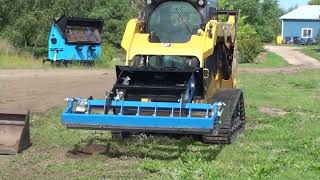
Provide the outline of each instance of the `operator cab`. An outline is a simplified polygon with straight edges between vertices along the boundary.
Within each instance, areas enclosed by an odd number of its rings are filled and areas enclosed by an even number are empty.
[[[178,0],[173,1],[167,0],[146,0],[145,20],[146,24],[145,27],[145,31],[150,34],[149,41],[152,43],[185,43],[189,41],[193,35],[197,34],[199,28],[204,28],[206,22],[210,20],[216,10],[216,0],[184,0],[186,1]],[[168,56],[165,55],[161,56],[138,56],[134,58],[134,66],[144,66],[164,68],[198,68],[200,64],[199,60],[195,57],[181,56]]]
[[[154,11],[150,16],[148,23],[148,31],[155,37],[154,39],[160,43],[184,43],[190,40],[191,36],[197,33],[197,30],[202,26],[203,22],[202,16],[199,11],[195,8],[190,3],[181,1],[170,1],[160,4]]]
[[[191,38],[191,36],[197,33],[198,29],[203,28],[207,21],[211,19],[213,15],[216,10],[216,0],[188,0],[184,1],[152,0],[147,0],[145,19],[146,24],[145,31],[150,33],[150,42],[157,43],[184,43],[188,42]]]

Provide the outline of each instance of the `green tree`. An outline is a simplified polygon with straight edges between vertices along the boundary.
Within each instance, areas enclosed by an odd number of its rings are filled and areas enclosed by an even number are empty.
[[[308,4],[311,5],[320,5],[320,0],[309,0]]]
[[[243,63],[251,63],[255,61],[255,59],[263,49],[263,45],[261,40],[259,36],[254,27],[248,24],[245,24],[245,17],[243,17],[239,19],[238,24],[239,25],[238,32],[238,39],[237,37],[238,43],[238,49],[240,53],[240,62]]]
[[[280,8],[277,0],[236,0],[232,1],[226,0],[220,0],[219,3],[219,9],[235,9],[240,10],[240,15],[246,17],[243,23],[253,26],[263,42],[271,42],[275,40],[278,32],[280,31],[280,22],[278,18],[284,13]]]
[[[51,16],[59,16],[64,15],[78,17],[87,17],[95,6],[95,5],[99,4],[100,1],[90,0],[55,0],[49,9],[52,11]]]
[[[117,47],[120,47],[120,45],[122,38],[126,25],[129,20],[130,19],[137,16],[138,15],[137,11],[133,8],[132,9],[132,4],[127,0],[108,0],[104,4],[94,8],[90,15],[90,17],[101,17],[104,19],[105,23],[103,37],[106,41],[107,43],[111,43],[113,45]]]
[[[226,0],[220,0],[218,4],[219,9],[233,9],[240,10],[240,14],[238,34],[238,45],[242,62],[253,62],[258,54],[263,50],[263,46],[262,42],[268,43],[276,40],[276,36],[280,33],[280,21],[278,18],[285,12],[279,7],[278,0],[236,0],[232,1]]]
[[[53,18],[64,15],[78,17],[103,17],[105,21],[105,32],[103,37],[105,42],[110,43],[114,46],[119,46],[127,21],[131,18],[137,16],[139,10],[143,9],[144,0],[135,1],[135,0],[61,0],[27,0],[29,1],[21,0],[0,0],[0,33],[4,37],[9,40],[17,47],[30,47],[28,46],[37,47],[47,47],[47,37],[49,33],[51,25],[53,22]]]
[[[86,17],[93,8],[98,1],[86,0],[48,0],[44,1],[36,0],[1,0],[0,7],[0,32],[3,36],[5,38],[9,40],[17,47],[47,47],[47,39],[53,19],[54,17],[63,15],[74,16]]]
[[[81,17],[102,17],[105,22],[103,41],[112,46],[119,47],[127,23],[130,18],[137,17],[142,14],[144,7],[145,0],[26,0],[0,0],[0,34],[4,38],[9,40],[17,47],[47,47],[47,39],[54,16],[55,17],[63,15]],[[242,29],[250,29],[247,35],[239,33],[239,43],[243,52],[247,52],[252,47],[250,42],[247,46],[244,42],[249,41],[248,35],[254,37],[256,41],[270,42],[275,40],[276,35],[280,32],[280,28],[278,17],[283,13],[279,7],[277,0],[219,0],[219,9],[238,9],[241,11],[242,21],[239,27],[239,32]],[[252,59],[250,54],[246,59]]]
[[[24,47],[36,45],[35,44],[35,42],[39,40],[39,36],[44,32],[40,32],[42,26],[39,20],[39,12],[31,12],[29,13],[24,15],[14,21],[11,25],[6,28],[4,33],[7,38],[16,46],[26,46]]]
[[[265,1],[260,1],[260,3],[262,15],[260,18],[261,19],[259,23],[255,25],[257,26],[256,30],[262,40],[262,41],[267,43],[275,41],[277,36],[281,31],[281,24],[279,18],[284,12],[283,10],[279,8],[278,1],[279,0],[263,0]]]
[[[142,15],[143,12],[145,7],[145,0],[130,0],[131,3],[133,8],[135,8],[136,12],[138,12],[139,15]]]

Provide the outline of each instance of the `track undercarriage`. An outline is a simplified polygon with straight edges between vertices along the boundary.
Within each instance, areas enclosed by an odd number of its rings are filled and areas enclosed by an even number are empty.
[[[217,94],[218,99],[223,101],[226,102],[230,102],[230,106],[225,109],[230,109],[230,111],[229,112],[225,112],[221,118],[220,119],[221,124],[217,127],[216,131],[212,134],[210,135],[206,135],[202,136],[202,138],[203,142],[211,144],[231,144],[235,138],[237,134],[241,133],[244,130],[245,126],[245,113],[244,100],[242,92],[239,90],[226,90]]]

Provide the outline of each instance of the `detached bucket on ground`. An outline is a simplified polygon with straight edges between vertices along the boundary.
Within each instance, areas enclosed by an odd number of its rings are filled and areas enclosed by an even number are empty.
[[[26,149],[31,146],[30,137],[29,116],[30,112],[20,113],[4,113],[0,111],[0,155],[15,155]]]

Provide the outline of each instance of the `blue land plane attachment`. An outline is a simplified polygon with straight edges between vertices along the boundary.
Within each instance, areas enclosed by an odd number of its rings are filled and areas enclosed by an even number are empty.
[[[79,98],[77,99],[68,99],[68,103],[69,105],[62,115],[62,124],[72,128],[82,128],[112,130],[132,131],[141,132],[165,132],[191,134],[211,134],[219,123],[219,119],[224,109],[224,104],[220,102],[213,104],[172,103],[162,102],[148,102],[124,101],[94,100],[84,100]],[[101,113],[96,113],[99,108]]]
[[[177,68],[165,69],[150,67],[144,67],[116,66],[117,80],[111,92],[107,94],[105,99],[81,98],[67,98],[68,106],[61,116],[62,122],[67,128],[77,129],[110,130],[114,135],[125,134],[133,135],[141,133],[154,134],[174,134],[193,135],[202,137],[203,141],[207,143],[220,144],[228,144],[239,131],[244,128],[245,119],[243,98],[242,91],[237,89],[230,89],[220,90],[205,103],[197,100],[202,98],[205,94],[203,75],[203,70],[196,68]]]

